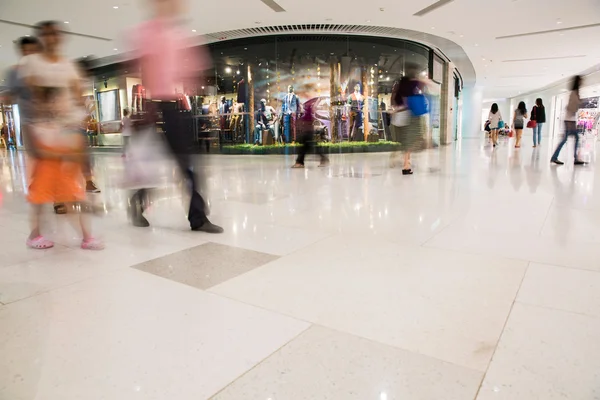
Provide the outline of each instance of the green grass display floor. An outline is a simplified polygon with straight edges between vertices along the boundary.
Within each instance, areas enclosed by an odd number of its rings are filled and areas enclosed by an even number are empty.
[[[387,152],[394,151],[399,149],[399,144],[394,142],[386,141],[380,141],[378,142],[350,142],[328,143],[319,143],[318,146],[322,147],[326,153],[353,153],[376,152]],[[258,146],[250,144],[238,144],[236,145],[224,145],[220,152],[224,154],[233,154],[237,155],[244,154],[295,154],[299,145],[297,144],[274,145]]]

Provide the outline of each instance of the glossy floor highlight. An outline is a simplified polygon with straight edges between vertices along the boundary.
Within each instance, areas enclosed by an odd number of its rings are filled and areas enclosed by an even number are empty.
[[[473,139],[415,155],[415,175],[409,176],[388,167],[389,154],[332,155],[329,168],[318,168],[316,161],[308,161],[306,170],[291,170],[292,156],[206,156],[198,160],[213,222],[223,225],[226,233],[216,236],[190,231],[185,216],[183,186],[179,181],[158,190],[147,213],[151,228],[129,227],[126,215],[127,192],[119,188],[124,165],[120,155],[95,154],[95,174],[102,193],[89,196],[95,208],[94,227],[108,248],[96,253],[81,251],[69,216],[46,215],[46,232],[58,245],[44,252],[26,249],[28,206],[25,201],[27,162],[23,153],[0,153],[0,400],[251,399],[397,399],[466,400],[599,399],[600,337],[600,196],[595,192],[599,181],[594,140],[587,139],[583,151],[587,166],[550,166],[551,145],[516,150],[506,141],[493,151],[486,141]],[[564,151],[563,161],[573,159],[571,148]]]

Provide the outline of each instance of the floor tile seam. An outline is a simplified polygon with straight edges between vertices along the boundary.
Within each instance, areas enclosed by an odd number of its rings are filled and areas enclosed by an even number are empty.
[[[508,257],[495,254],[487,254],[473,250],[452,249],[452,248],[441,247],[433,245],[422,246],[425,248],[441,250],[457,253],[467,254],[467,255],[487,257],[498,259],[498,260],[517,261],[529,264],[530,263],[537,263],[539,262],[527,259]]]
[[[570,270],[587,272],[600,274],[600,269],[588,269],[580,267],[576,267],[564,265],[556,264],[545,262],[540,262],[532,260],[530,260],[531,264],[535,264],[544,268],[547,267],[561,268]]]
[[[483,374],[484,371],[471,367],[459,364],[427,354],[413,350],[408,349],[401,346],[383,342],[378,340],[342,330],[338,328],[325,325],[322,323],[318,323],[312,322],[313,327],[321,327],[338,333],[339,334],[347,335],[369,342],[369,343],[387,347],[429,359],[435,361],[440,362],[446,365],[460,368],[479,374]]]
[[[234,246],[229,244],[225,244],[227,246],[256,252],[278,257],[279,258],[287,257],[307,248],[308,247],[315,245],[332,237],[336,236],[336,234],[327,232],[327,236],[321,238],[316,241],[309,243],[290,252],[283,254],[278,254],[270,253],[265,251],[261,251],[254,249],[250,249],[242,247]],[[223,243],[209,241],[210,243],[219,244],[223,244]],[[290,228],[299,230],[302,228]],[[260,266],[255,269],[261,268],[264,266]],[[272,225],[272,227],[277,227],[279,226]]]
[[[464,365],[459,364],[427,354],[408,349],[397,345],[383,342],[375,339],[362,336],[355,333],[345,331],[335,327],[327,325],[323,323],[311,321],[276,310],[252,303],[211,291],[209,288],[205,291],[217,296],[249,306],[253,307],[299,321],[307,323],[313,326],[317,326],[366,340],[381,345],[397,349],[422,356],[454,366],[470,370],[481,374],[485,371],[480,370]]]
[[[542,237],[542,235],[546,226],[549,217],[552,210],[552,207],[555,201],[555,196],[553,196],[549,206],[546,212],[546,214],[538,235],[540,237]]]
[[[0,272],[4,268],[16,267],[37,261],[46,260],[53,257],[62,255],[65,253],[74,251],[73,249],[65,246],[65,249],[55,249],[60,251],[57,251],[52,254],[46,255],[42,255],[41,257],[29,259],[29,260],[22,261],[8,265],[0,266]],[[25,248],[24,251],[39,252],[41,250],[31,249]]]
[[[445,226],[438,232],[433,234],[430,238],[427,239],[422,243],[418,246],[425,248],[428,242],[432,241],[434,238],[441,234],[446,230],[452,225],[454,221],[449,223]],[[431,247],[433,246],[428,246]]]
[[[490,358],[486,368],[484,372],[480,383],[477,391],[473,400],[477,399],[483,387],[484,382],[490,367],[493,361],[499,345],[503,337],[511,315],[515,305],[524,281],[530,266],[532,262],[529,262],[526,267],[517,290],[515,293],[510,309],[506,316],[504,323],[494,347],[494,350]]]
[[[10,305],[33,298],[59,290],[60,290],[91,280],[100,278],[108,275],[117,273],[126,268],[131,268],[129,267],[114,267],[98,273],[98,275],[77,280],[77,281],[55,287],[49,288],[28,296],[9,302],[4,303],[4,305]]]
[[[264,363],[274,355],[310,330],[314,325],[309,323],[309,325],[288,340],[279,347],[273,351],[268,354],[254,365],[248,369],[238,376],[234,378],[228,383],[223,387],[213,394],[208,397],[208,400],[212,400],[213,399],[228,388]]]
[[[600,320],[600,315],[593,315],[581,312],[579,312],[562,308],[552,307],[543,305],[535,304],[528,302],[517,300],[514,302],[529,307],[539,308],[552,311],[556,311],[568,314],[576,315],[594,319]]]

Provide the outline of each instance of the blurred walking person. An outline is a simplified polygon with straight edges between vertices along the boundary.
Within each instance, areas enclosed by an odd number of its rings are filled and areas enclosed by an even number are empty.
[[[515,131],[516,142],[515,143],[515,148],[521,148],[521,142],[523,130],[525,125],[525,121],[528,117],[527,109],[525,104],[522,100],[518,105],[517,109],[514,111],[513,118],[513,128]]]
[[[7,78],[10,99],[9,103],[18,104],[21,124],[21,137],[23,138],[25,148],[30,151],[29,144],[24,140],[27,136],[26,131],[31,120],[32,115],[32,96],[31,91],[25,81],[19,73],[20,67],[18,64],[9,70]],[[24,36],[17,40],[18,51],[21,59],[32,54],[37,54],[40,50],[40,44],[37,38],[28,36]]]
[[[77,204],[85,201],[85,190],[82,177],[82,162],[85,157],[85,140],[77,131],[84,125],[85,114],[80,85],[80,78],[77,67],[61,55],[62,34],[56,22],[48,21],[36,25],[36,32],[43,45],[42,53],[24,56],[19,64],[19,75],[27,85],[31,93],[31,124],[26,131],[34,159],[28,198],[33,207],[31,222],[31,232],[26,243],[30,248],[43,249],[53,247],[54,243],[41,235],[40,227],[42,204],[57,202],[69,204]],[[103,243],[92,237],[88,218],[84,213],[80,213],[80,224],[83,237],[81,248],[91,250],[99,250],[104,248]]]
[[[551,163],[562,165],[565,163],[558,159],[558,158],[563,147],[567,142],[570,135],[575,137],[575,146],[574,153],[575,165],[582,165],[586,163],[578,158],[579,144],[579,136],[576,125],[577,117],[577,113],[581,104],[581,100],[579,92],[582,81],[582,77],[578,75],[573,78],[573,79],[568,103],[566,109],[564,121],[565,123],[565,128],[564,137],[558,145],[551,159]]]
[[[546,112],[541,98],[537,98],[536,103],[532,109],[531,113],[531,117],[530,122],[536,122],[532,125],[533,133],[533,147],[535,148],[541,144],[542,132],[542,127],[546,120]]]
[[[496,147],[498,143],[498,130],[503,127],[502,116],[497,103],[493,103],[489,114],[488,119],[490,122],[491,137],[493,145],[493,147]]]
[[[304,113],[299,118],[297,124],[297,128],[299,132],[299,136],[297,137],[297,141],[300,145],[295,163],[292,168],[297,169],[301,169],[305,167],[305,156],[310,152],[316,152],[320,159],[319,167],[325,167],[329,165],[329,159],[324,153],[324,149],[316,143],[314,123],[314,111],[311,105],[305,104]]]
[[[428,105],[424,93],[427,86],[427,82],[418,78],[419,68],[417,65],[407,65],[405,75],[394,86],[392,90],[391,103],[393,111],[391,132],[393,141],[399,143],[400,149],[404,154],[402,173],[404,175],[412,175],[411,155],[415,152],[424,150],[427,146],[427,121]],[[391,154],[390,165],[391,168],[395,168],[398,151]]]
[[[207,217],[205,201],[199,193],[199,180],[193,169],[191,152],[194,146],[195,136],[184,118],[192,118],[187,114],[181,113],[178,108],[176,89],[183,80],[184,86],[190,82],[197,83],[201,72],[210,68],[212,63],[208,52],[203,48],[192,48],[185,35],[177,26],[183,11],[183,0],[147,0],[153,14],[152,19],[139,26],[134,35],[134,44],[137,62],[141,70],[143,85],[152,97],[152,101],[147,101],[145,121],[146,128],[157,120],[158,111],[162,114],[168,149],[175,160],[183,177],[188,181],[191,197],[188,214],[188,218],[192,230],[210,233],[222,233],[224,229],[211,223]],[[130,201],[130,215],[133,225],[143,227],[150,225],[144,216],[146,189],[141,189],[134,194]]]

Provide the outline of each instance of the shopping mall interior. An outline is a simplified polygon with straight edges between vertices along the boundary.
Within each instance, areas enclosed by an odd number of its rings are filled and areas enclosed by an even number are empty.
[[[600,107],[600,2],[596,0],[430,0],[361,2],[357,0],[231,0],[226,3],[192,0],[54,0],[38,3],[2,0],[0,16],[0,400],[202,399],[235,400],[509,400],[600,399],[600,193],[600,168],[596,162]],[[51,60],[60,37],[59,63],[78,77],[76,85],[67,79],[68,118],[78,118],[77,126],[62,122],[58,84],[40,84],[63,79],[58,67],[35,68],[33,60]],[[20,42],[39,37],[41,54],[21,57]],[[57,198],[67,188],[82,195],[74,201]],[[185,137],[185,151],[177,147],[175,137]],[[163,98],[157,94],[164,85],[171,92]]]

